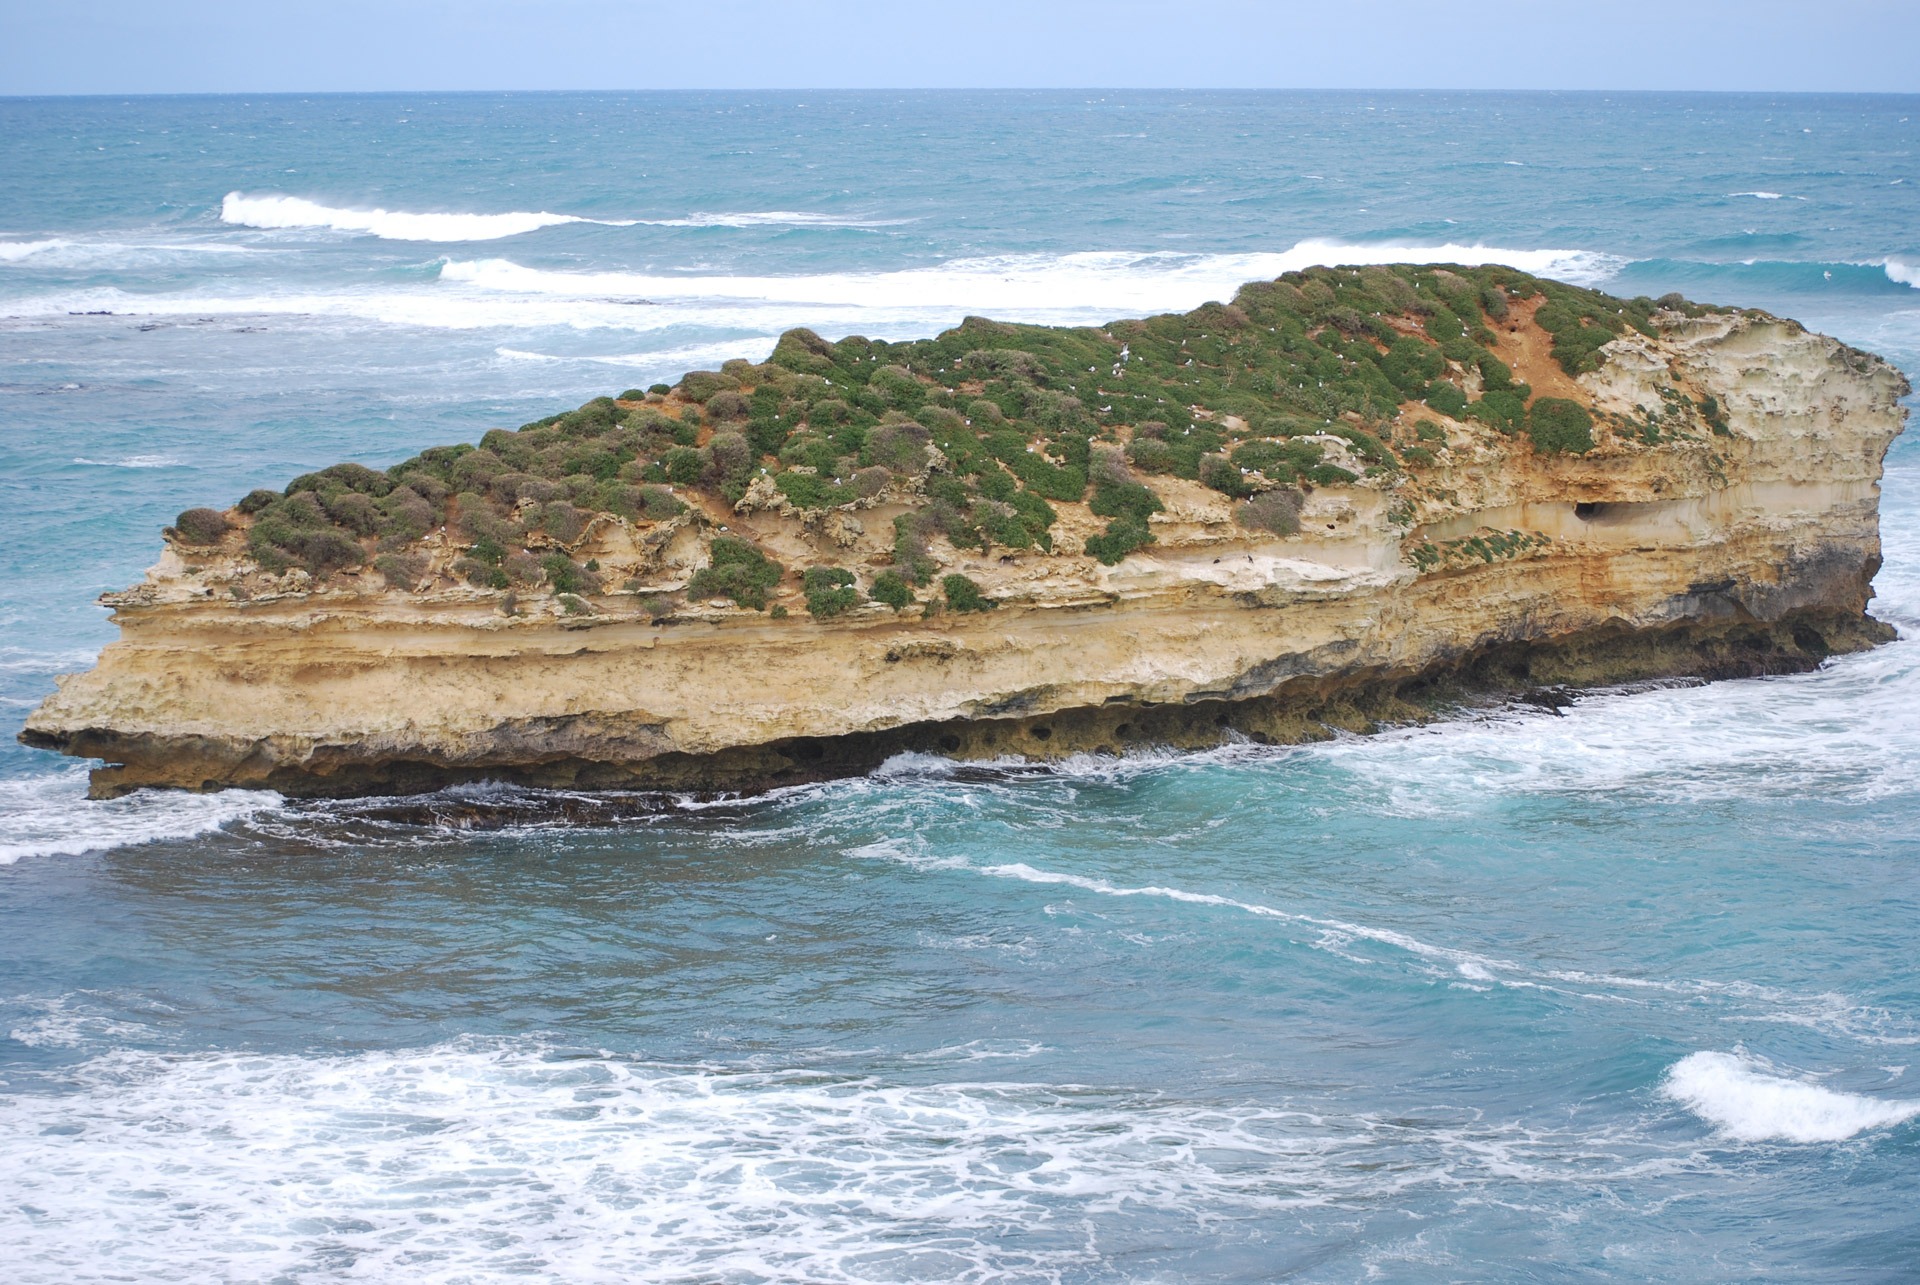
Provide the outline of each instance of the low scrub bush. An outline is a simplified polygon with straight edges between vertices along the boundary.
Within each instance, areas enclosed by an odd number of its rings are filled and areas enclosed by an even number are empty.
[[[949,609],[958,612],[979,612],[992,608],[995,604],[983,595],[977,583],[965,575],[955,573],[944,576],[941,581],[942,594]]]
[[[1300,528],[1300,514],[1304,501],[1302,493],[1292,488],[1278,488],[1259,493],[1236,510],[1236,516],[1241,525],[1251,530],[1265,531],[1284,536],[1297,533]]]
[[[1234,498],[1245,498],[1253,493],[1254,485],[1227,456],[1215,454],[1204,457],[1199,463],[1199,480],[1203,485]]]
[[[698,598],[726,597],[740,606],[754,610],[765,610],[769,591],[781,578],[782,568],[753,545],[736,537],[719,536],[711,544],[709,565],[695,573],[688,586],[688,595]]]
[[[200,507],[186,510],[179,514],[175,521],[174,528],[177,537],[184,543],[201,546],[217,544],[231,528],[223,514],[211,508]]]
[[[395,589],[410,590],[420,581],[427,569],[427,560],[422,554],[389,552],[377,556],[374,561],[375,568],[382,576],[388,586]]]
[[[1570,400],[1555,398],[1542,398],[1534,404],[1529,414],[1528,433],[1536,449],[1544,453],[1583,453],[1594,448],[1595,442],[1591,434],[1592,418],[1586,408]]]
[[[809,613],[820,620],[841,615],[859,605],[861,598],[852,572],[838,567],[813,567],[803,573],[803,589]]]
[[[568,557],[564,553],[554,552],[541,558],[541,567],[548,582],[556,593],[573,594],[598,592],[600,585],[598,575]]]
[[[915,595],[907,580],[898,572],[890,569],[879,573],[873,580],[869,590],[871,598],[888,606],[896,613],[903,610],[915,601]]]

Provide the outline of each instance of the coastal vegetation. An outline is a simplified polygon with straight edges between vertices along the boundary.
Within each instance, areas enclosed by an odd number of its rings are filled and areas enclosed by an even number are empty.
[[[1083,506],[1097,527],[1070,546],[1110,567],[1151,546],[1174,478],[1233,499],[1243,528],[1281,538],[1299,531],[1302,506],[1315,488],[1388,484],[1442,463],[1451,423],[1493,432],[1545,457],[1595,449],[1595,417],[1567,396],[1537,396],[1502,357],[1499,330],[1528,322],[1550,338],[1551,359],[1568,378],[1596,370],[1619,335],[1656,332],[1663,316],[1702,311],[1680,298],[1624,300],[1499,267],[1314,268],[1243,286],[1230,302],[1102,327],[1017,326],[974,317],[934,338],[901,343],[789,330],[764,362],[736,361],[481,437],[478,443],[431,448],[382,471],[347,462],[296,478],[281,491],[254,490],[228,515],[202,507],[182,512],[172,532],[183,546],[214,545],[242,525],[247,553],[266,572],[302,571],[317,579],[369,564],[396,590],[430,582],[421,543],[439,532],[458,549],[452,572],[479,589],[588,597],[616,588],[573,555],[587,533],[610,520],[643,530],[771,509],[808,521],[832,511],[895,504],[893,561],[861,591],[853,569],[816,565],[794,573],[811,616],[826,620],[873,601],[900,612],[947,566],[938,548],[987,554],[1054,551],[1063,506]],[[718,534],[684,588],[688,597],[767,611],[788,573],[747,531]],[[1683,420],[1726,432],[1720,405],[1711,398],[1654,411],[1632,437],[1652,442]],[[991,605],[946,574],[935,598],[955,611]]]

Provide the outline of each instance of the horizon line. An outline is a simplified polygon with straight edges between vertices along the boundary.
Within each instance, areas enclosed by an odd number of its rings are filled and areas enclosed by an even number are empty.
[[[718,94],[905,94],[1140,93],[1210,95],[1249,94],[1330,94],[1469,95],[1505,97],[1630,95],[1635,96],[1678,95],[1724,98],[1762,96],[1845,98],[1849,99],[1920,97],[1920,89],[1711,89],[1574,87],[1520,88],[1369,86],[1215,86],[1129,85],[1089,86],[1059,85],[951,86],[689,86],[634,88],[289,89],[0,92],[0,102],[57,99],[280,98],[411,96],[567,96]]]

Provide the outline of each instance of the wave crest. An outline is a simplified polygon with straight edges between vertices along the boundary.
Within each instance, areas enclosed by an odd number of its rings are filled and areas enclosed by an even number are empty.
[[[556,213],[516,211],[492,214],[440,212],[415,213],[377,208],[368,210],[327,206],[304,198],[278,194],[250,195],[237,191],[229,192],[222,201],[221,220],[226,224],[264,229],[324,228],[344,232],[369,234],[383,239],[428,242],[465,242],[501,239],[552,226],[580,223],[600,223],[612,226],[632,226],[632,221],[609,221]]]
[[[282,800],[278,794],[254,791],[226,791],[216,795],[144,790],[110,801],[89,801],[85,796],[87,769],[76,767],[53,773],[0,782],[0,865],[10,865],[25,857],[70,856],[156,841],[191,838],[278,806]]]
[[[1920,1116],[1920,1101],[1880,1099],[1842,1092],[1772,1073],[1765,1064],[1737,1054],[1703,1051],[1688,1055],[1670,1069],[1660,1091],[1734,1139],[1752,1142],[1778,1140],[1803,1143],[1843,1141],[1867,1130],[1893,1126]]]

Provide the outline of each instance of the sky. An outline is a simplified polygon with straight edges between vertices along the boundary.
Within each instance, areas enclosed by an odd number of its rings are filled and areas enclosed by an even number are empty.
[[[963,0],[963,4],[858,0],[43,0],[0,0],[0,95],[605,89],[1059,87],[1920,91],[1920,0],[1139,0]]]

